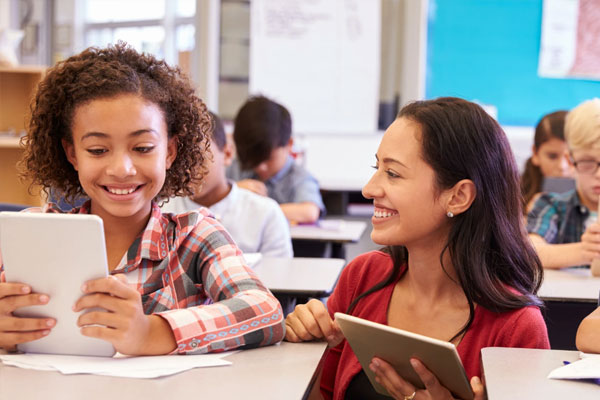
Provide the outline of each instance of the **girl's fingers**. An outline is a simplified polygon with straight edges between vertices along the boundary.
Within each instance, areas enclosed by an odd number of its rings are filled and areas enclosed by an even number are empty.
[[[55,326],[56,322],[53,318],[23,318],[17,317],[7,316],[0,319],[0,332],[14,332],[45,330],[47,330]]]
[[[39,294],[35,294],[19,295],[8,296],[0,299],[0,315],[4,314],[5,315],[9,314],[20,308],[29,306],[38,305],[44,305],[48,303],[49,299],[47,295],[43,294]]]
[[[111,328],[117,329],[121,328],[122,329],[127,327],[127,322],[123,319],[121,315],[114,313],[103,311],[90,311],[79,316],[77,323],[78,326],[81,327],[92,325],[99,325]]]
[[[304,324],[298,316],[298,310],[300,307],[298,306],[294,312],[290,314],[286,317],[286,326],[291,327],[297,337],[303,341],[310,341],[315,339],[316,337],[309,332],[306,328]]]
[[[31,288],[27,285],[19,283],[0,283],[0,299],[9,296],[22,295],[31,293]]]
[[[96,293],[105,293],[124,299],[133,299],[138,297],[139,293],[122,281],[122,278],[117,278],[113,276],[109,276],[107,277],[93,280],[85,282],[81,289],[85,294]]]
[[[46,329],[42,330],[39,330],[27,332],[4,332],[0,334],[0,347],[9,348],[13,348],[14,345],[33,341],[42,338],[46,336],[50,333],[50,329]]]

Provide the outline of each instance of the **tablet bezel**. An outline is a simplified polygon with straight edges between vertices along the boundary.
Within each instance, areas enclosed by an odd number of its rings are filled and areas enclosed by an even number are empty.
[[[461,399],[472,400],[473,394],[466,373],[454,345],[450,343],[370,321],[347,314],[337,312],[333,315],[348,343],[357,357],[370,382],[378,393],[390,396],[386,389],[375,380],[375,374],[370,370],[369,365],[373,357],[378,357],[390,363],[403,378],[419,389],[425,388],[421,380],[410,364],[410,358],[414,357],[422,361],[433,374],[437,377],[441,384]]]
[[[0,246],[6,281],[26,283],[31,286],[33,292],[49,294],[50,300],[46,305],[21,308],[13,314],[20,316],[47,317],[55,318],[57,322],[46,337],[18,345],[18,349],[27,353],[41,353],[98,356],[112,356],[116,352],[111,343],[100,339],[87,337],[81,334],[77,321],[80,314],[72,311],[72,307],[82,295],[81,286],[85,281],[108,276],[108,270],[102,219],[93,215],[16,212],[0,212]]]

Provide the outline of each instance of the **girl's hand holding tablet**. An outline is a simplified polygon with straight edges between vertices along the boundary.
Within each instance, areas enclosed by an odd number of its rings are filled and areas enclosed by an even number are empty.
[[[32,293],[29,286],[19,283],[0,283],[0,347],[9,350],[14,350],[17,344],[28,342],[47,336],[55,325],[56,321],[51,318],[23,318],[14,316],[12,313],[19,308],[36,305],[43,305],[48,303],[49,298],[46,294]]]
[[[102,339],[111,343],[119,353],[130,355],[168,354],[176,348],[175,338],[169,325],[162,317],[155,315],[145,315],[142,306],[141,296],[136,289],[128,285],[125,275],[120,274],[86,282],[81,289],[85,293],[74,306],[73,310],[77,312],[87,309],[100,308],[104,310],[95,310],[82,314],[78,320],[78,324],[81,328],[81,333],[86,336]]]

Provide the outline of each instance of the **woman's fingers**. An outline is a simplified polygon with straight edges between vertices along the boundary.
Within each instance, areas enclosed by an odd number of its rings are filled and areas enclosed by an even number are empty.
[[[390,364],[379,358],[374,357],[370,363],[369,367],[376,375],[377,382],[384,386],[389,393],[396,399],[402,399],[415,393],[416,389],[413,385],[403,379]]]

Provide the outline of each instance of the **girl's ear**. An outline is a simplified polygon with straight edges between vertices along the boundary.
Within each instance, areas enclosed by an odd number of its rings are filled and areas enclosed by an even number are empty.
[[[62,138],[61,143],[68,161],[71,163],[76,171],[78,170],[76,154],[75,152],[73,143],[68,141]]]
[[[177,139],[175,137],[168,139],[167,157],[166,164],[166,169],[169,169],[174,161],[175,161],[177,154]]]
[[[449,191],[449,196],[446,208],[446,212],[450,212],[455,215],[462,213],[469,209],[469,208],[477,196],[475,184],[469,179],[463,179],[456,183]]]

